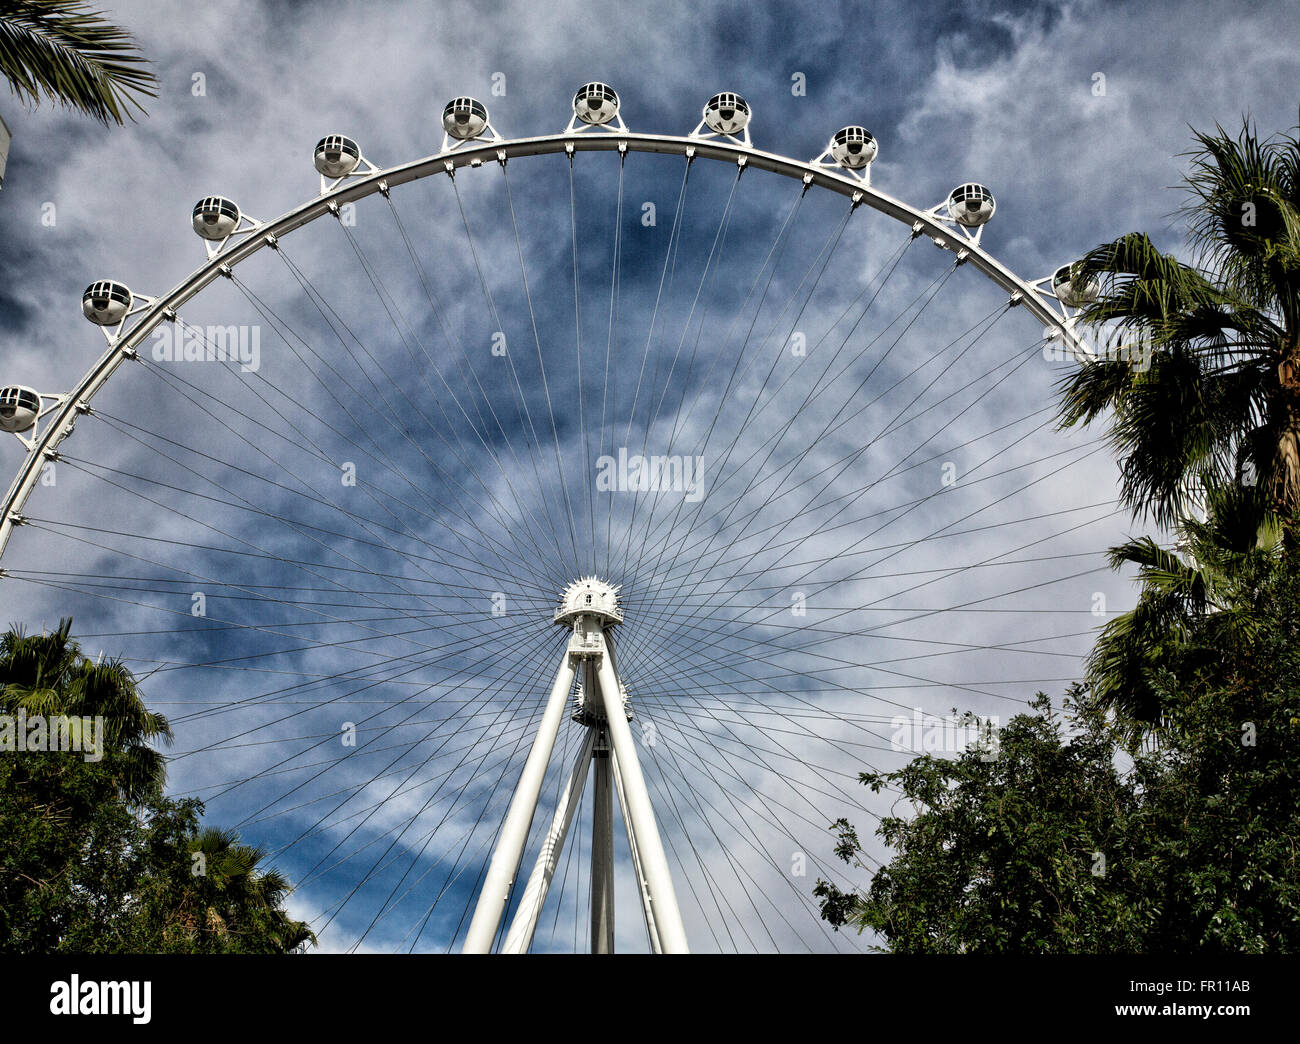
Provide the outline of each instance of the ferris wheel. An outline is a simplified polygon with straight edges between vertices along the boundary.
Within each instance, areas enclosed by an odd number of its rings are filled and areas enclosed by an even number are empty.
[[[926,746],[948,709],[1009,710],[1070,679],[1096,621],[1072,619],[1113,535],[1115,499],[1090,481],[1104,447],[1053,432],[1052,374],[1095,357],[1076,320],[1095,291],[1066,264],[1042,279],[1022,280],[982,245],[997,203],[984,185],[964,181],[933,206],[913,207],[871,183],[879,145],[864,126],[842,127],[806,162],[756,148],[748,103],[737,93],[716,93],[686,135],[631,131],[612,86],[584,84],[561,132],[507,139],[473,97],[446,104],[438,152],[397,166],[372,163],[352,137],[331,133],[313,151],[320,193],[274,220],[259,220],[222,195],[200,198],[191,215],[204,260],[169,292],[151,297],[112,277],[90,283],[81,307],[108,347],[69,392],[13,385],[0,389],[0,426],[22,445],[0,520],[0,588],[25,619],[72,612],[86,641],[121,653],[178,733],[168,784],[273,854],[322,940],[339,949],[530,951],[858,949],[865,942],[826,928],[811,895],[815,876],[852,883],[831,855],[828,826],[842,815],[869,823],[884,811],[856,782],[859,770],[900,766]]]

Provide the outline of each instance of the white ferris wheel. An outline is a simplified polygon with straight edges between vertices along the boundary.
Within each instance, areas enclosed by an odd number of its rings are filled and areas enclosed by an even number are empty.
[[[748,104],[736,93],[715,94],[690,134],[645,134],[627,127],[613,87],[587,83],[560,133],[506,139],[475,98],[447,104],[437,153],[393,166],[373,164],[350,136],[328,135],[314,149],[320,193],[274,220],[257,220],[224,196],[203,197],[192,212],[205,260],[169,292],[150,297],[113,278],[92,281],[81,302],[108,348],[66,393],[13,385],[0,390],[0,426],[21,444],[0,520],[0,586],[13,617],[72,612],[85,642],[121,654],[176,730],[168,783],[271,853],[324,942],[341,949],[531,951],[860,949],[867,941],[828,930],[811,895],[816,876],[858,884],[831,856],[828,826],[842,815],[869,826],[883,811],[856,782],[862,769],[899,767],[921,747],[896,743],[900,717],[1009,709],[1069,678],[1094,622],[1070,618],[1114,527],[1114,499],[1090,489],[1086,469],[1101,447],[1053,433],[1052,375],[1091,355],[1074,324],[1093,287],[1075,285],[1070,266],[1026,282],[982,246],[996,202],[984,185],[963,182],[935,206],[914,207],[872,185],[878,142],[863,126],[843,127],[807,162],[755,148]]]

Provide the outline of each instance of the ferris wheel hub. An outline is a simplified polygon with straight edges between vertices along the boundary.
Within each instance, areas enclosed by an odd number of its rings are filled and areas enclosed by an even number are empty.
[[[608,627],[623,622],[623,612],[618,600],[619,587],[593,576],[580,578],[570,583],[561,594],[553,619],[557,625],[572,626],[584,617],[594,618],[600,627]]]

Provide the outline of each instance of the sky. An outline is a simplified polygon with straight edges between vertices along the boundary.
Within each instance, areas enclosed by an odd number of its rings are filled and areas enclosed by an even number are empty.
[[[168,791],[205,800],[210,818],[258,843],[297,886],[290,907],[318,927],[322,950],[454,950],[564,645],[549,613],[560,588],[591,570],[622,586],[627,621],[615,632],[640,752],[692,947],[703,950],[862,951],[877,941],[820,924],[810,892],[818,876],[860,886],[889,853],[870,835],[897,795],[866,793],[856,772],[905,765],[894,716],[1016,713],[1037,689],[1060,695],[1106,617],[1133,604],[1130,580],[1105,569],[1104,550],[1143,527],[1115,510],[1115,465],[1099,429],[1055,431],[1053,387],[1071,365],[1043,358],[1041,327],[980,275],[885,216],[765,173],[665,156],[580,155],[535,157],[422,179],[294,232],[185,304],[181,318],[195,328],[234,325],[258,350],[255,367],[163,359],[158,337],[104,387],[4,555],[4,619],[36,630],[70,614],[88,652],[123,657],[176,728]],[[54,393],[70,389],[105,348],[77,299],[99,277],[160,297],[205,261],[189,222],[194,201],[218,193],[268,221],[318,194],[310,151],[323,134],[348,133],[380,169],[439,152],[442,105],[459,94],[481,98],[503,138],[563,132],[575,88],[594,79],[614,85],[631,131],[688,135],[712,93],[734,89],[751,105],[753,147],[807,161],[844,125],[865,125],[880,143],[871,184],[924,211],[968,180],[989,186],[998,203],[981,245],[1025,280],[1038,280],[1099,243],[1141,230],[1166,251],[1186,252],[1179,211],[1193,128],[1295,132],[1297,11],[1292,3],[985,3],[668,4],[112,3],[111,17],[134,32],[160,81],[145,118],[111,130],[46,105],[31,112],[0,96],[14,138],[0,200],[0,379]],[[590,794],[581,809],[533,948],[585,949]],[[595,459],[619,451],[701,460],[701,495],[599,491]],[[526,876],[582,731],[566,722],[525,854]],[[627,851],[617,848],[618,949],[646,948]],[[837,864],[828,825],[844,815],[866,840],[865,868]],[[3,465],[16,472],[24,448],[8,438]]]

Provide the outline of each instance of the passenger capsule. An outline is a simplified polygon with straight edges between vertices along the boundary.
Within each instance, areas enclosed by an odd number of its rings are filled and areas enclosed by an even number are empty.
[[[488,124],[488,112],[481,102],[469,97],[458,97],[448,103],[443,111],[442,124],[449,137],[464,141],[471,140],[482,134]]]
[[[608,124],[619,114],[620,102],[617,92],[609,85],[597,81],[585,85],[576,92],[573,101],[573,110],[578,120],[591,126],[602,126]]]
[[[323,138],[317,143],[314,153],[314,164],[317,171],[323,176],[330,179],[342,178],[353,172],[360,162],[360,149],[356,142],[344,135],[330,135]]]
[[[91,284],[83,295],[83,313],[88,320],[100,326],[116,326],[125,318],[131,307],[132,297],[130,289],[122,283],[109,280],[100,280]]]
[[[28,387],[15,385],[0,389],[0,431],[18,433],[26,431],[34,426],[39,415],[41,404],[40,396],[36,390]]]
[[[984,225],[993,215],[996,207],[995,199],[988,189],[977,183],[967,183],[954,188],[947,201],[947,210],[950,217],[963,227],[974,228]]]
[[[703,109],[703,119],[707,126],[717,133],[728,135],[738,134],[746,127],[750,119],[750,109],[744,99],[738,94],[731,92],[722,92],[712,97]]]
[[[1099,292],[1099,283],[1095,277],[1079,280],[1076,276],[1078,262],[1058,268],[1051,279],[1052,292],[1063,305],[1074,308],[1082,308],[1096,300]]]
[[[878,145],[873,135],[862,126],[848,126],[836,132],[831,141],[830,152],[835,161],[842,167],[852,170],[863,170],[877,157]]]
[[[201,237],[210,241],[220,242],[229,237],[240,223],[240,208],[232,201],[223,197],[211,196],[199,201],[194,207],[192,220],[194,231]]]

